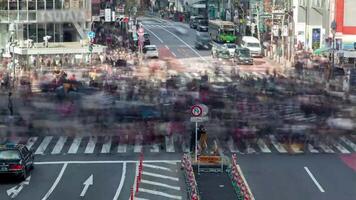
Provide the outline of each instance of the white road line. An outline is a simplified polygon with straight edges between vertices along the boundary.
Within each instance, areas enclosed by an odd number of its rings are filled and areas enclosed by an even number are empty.
[[[163,40],[160,38],[153,32],[151,30],[144,26],[146,28],[144,29],[148,31],[153,35],[162,43],[163,43]]]
[[[352,148],[352,150],[356,152],[356,144],[355,144],[347,138],[344,136],[343,135],[340,139],[340,140],[350,147]]]
[[[167,188],[176,190],[180,191],[181,189],[181,188],[176,186],[172,186],[170,185],[157,182],[145,180],[141,180],[141,183],[144,183],[152,185],[159,186]]]
[[[112,137],[110,136],[106,137],[105,136],[105,141],[107,141],[103,144],[102,148],[101,153],[110,153],[112,142]]]
[[[341,153],[345,154],[349,154],[351,152],[349,151],[343,146],[339,143],[340,142],[335,141],[333,142],[333,146],[335,146]]]
[[[87,145],[84,153],[87,154],[92,154],[94,152],[97,140],[97,137],[90,137],[89,141]]]
[[[271,151],[267,146],[263,140],[264,139],[258,139],[257,142],[257,144],[263,153],[271,153]]]
[[[164,45],[166,49],[167,48],[169,50],[170,50],[168,46],[166,45]]]
[[[193,48],[183,40],[175,34],[170,31],[169,31],[166,29],[162,28],[162,29],[171,34],[184,44],[189,48],[204,61],[207,63],[210,63],[206,60],[207,59],[203,57]]]
[[[153,144],[151,147],[150,152],[157,153],[159,152],[159,145],[157,144]]]
[[[36,155],[39,154],[44,154],[44,152],[48,146],[53,137],[54,136],[46,136],[43,140],[40,145],[37,149],[35,153]]]
[[[42,199],[43,200],[47,200],[58,184],[61,179],[63,175],[65,170],[66,170],[68,164],[66,163],[65,162],[58,176],[53,184],[49,190],[46,194]]]
[[[38,137],[30,137],[28,141],[27,142],[26,147],[30,150],[35,143],[38,139]]]
[[[149,200],[149,199],[138,197],[133,198],[136,200]]]
[[[287,153],[287,150],[279,143],[274,135],[270,135],[270,139],[272,144],[277,150],[278,152],[283,153]]]
[[[309,167],[304,167],[304,168],[310,177],[313,181],[314,183],[323,194],[325,191],[315,178],[313,174],[312,174],[308,168]]]
[[[125,153],[127,149],[127,144],[123,143],[123,142],[123,141],[120,140],[117,148],[117,152],[120,153]],[[126,141],[128,140],[128,135],[123,136],[125,137],[125,140],[124,143]]]
[[[251,197],[251,200],[255,200],[255,198],[247,181],[239,165],[237,165],[237,169],[243,180],[243,181],[246,185],[248,191]]]
[[[329,146],[322,142],[321,143],[320,141],[319,146],[325,153],[335,153]]]
[[[142,150],[142,136],[140,135],[136,135],[134,148],[134,152],[136,153],[140,153]]]
[[[115,195],[113,199],[114,200],[118,200],[120,194],[123,187],[126,175],[126,163],[123,163],[123,169],[119,185],[117,190],[116,191]]]
[[[181,196],[173,195],[168,194],[163,192],[152,190],[141,188],[139,188],[139,191],[142,192],[149,193],[155,195],[161,196],[173,199],[181,200],[182,198]]]
[[[73,142],[68,151],[68,154],[73,154],[77,153],[78,150],[82,139],[82,137],[75,137],[75,140],[74,138]]]
[[[175,53],[172,51],[171,52],[174,57],[177,57]]]
[[[61,136],[58,140],[56,144],[51,153],[52,154],[59,154],[61,152],[64,145],[67,140],[67,137],[65,136]]]
[[[167,152],[171,152],[169,153],[175,152],[174,142],[173,138],[173,134],[172,136],[168,137],[170,136],[165,136],[166,150]]]
[[[156,177],[165,179],[169,179],[175,181],[179,181],[179,178],[169,176],[153,173],[143,171],[142,174],[145,175]]]
[[[40,162],[36,162],[33,164],[40,165],[50,165],[52,164],[55,165],[68,163],[66,164],[111,164],[130,163],[137,163],[137,160],[129,160],[125,161],[121,160],[113,160],[105,161],[107,160],[97,161],[77,161],[74,160],[70,161],[56,161]],[[143,163],[165,163],[175,165],[181,162],[180,160],[144,160]]]
[[[314,153],[318,153],[320,152],[316,149],[310,144],[308,144],[308,148],[309,152]]]
[[[148,164],[143,164],[144,167],[146,167],[150,168],[163,170],[168,171],[173,171],[169,168],[168,168],[160,166]]]

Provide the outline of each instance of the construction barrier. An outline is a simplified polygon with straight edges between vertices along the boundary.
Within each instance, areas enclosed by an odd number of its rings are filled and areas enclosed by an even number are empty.
[[[184,154],[182,158],[181,165],[182,170],[184,170],[185,174],[184,172],[186,183],[187,187],[188,186],[187,190],[188,194],[188,199],[191,200],[200,200],[199,194],[195,177],[194,172],[192,165],[191,160],[187,154]]]

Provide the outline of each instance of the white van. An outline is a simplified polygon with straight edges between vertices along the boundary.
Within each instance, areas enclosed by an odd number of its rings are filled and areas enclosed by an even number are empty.
[[[262,57],[262,48],[260,42],[257,38],[250,36],[244,36],[242,39],[241,46],[249,49],[252,56],[255,57]]]

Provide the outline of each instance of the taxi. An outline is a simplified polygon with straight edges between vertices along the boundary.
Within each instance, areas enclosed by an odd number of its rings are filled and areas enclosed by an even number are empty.
[[[34,167],[34,155],[32,151],[28,150],[26,146],[21,144],[8,144],[4,145],[0,145],[0,175],[13,175],[20,178],[22,180],[26,179],[29,173]]]

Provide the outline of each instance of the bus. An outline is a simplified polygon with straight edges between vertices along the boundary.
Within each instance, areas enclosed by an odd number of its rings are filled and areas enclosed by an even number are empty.
[[[208,30],[212,40],[213,40],[220,43],[222,42],[225,43],[234,43],[236,40],[235,30],[235,26],[233,22],[218,20],[209,20],[209,25]]]

